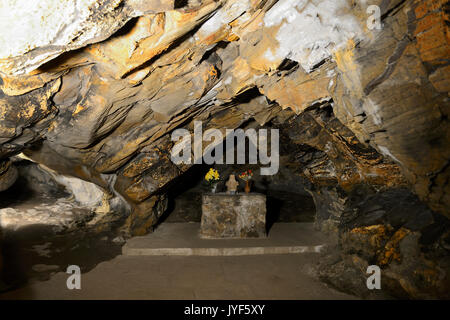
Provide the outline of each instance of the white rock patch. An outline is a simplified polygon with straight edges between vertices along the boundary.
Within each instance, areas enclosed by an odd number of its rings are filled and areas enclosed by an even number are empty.
[[[280,45],[275,52],[268,50],[264,57],[270,61],[280,60],[287,58],[298,62],[306,71],[310,72],[314,66],[330,56],[334,50],[346,44],[349,39],[360,37],[362,34],[362,29],[355,16],[350,13],[344,12],[350,12],[349,1],[345,0],[280,0],[267,12],[264,18],[264,23],[266,27],[281,25],[276,37]]]
[[[393,155],[392,154],[387,147],[381,146],[379,144],[378,148],[381,153],[385,156],[389,158],[390,158],[396,162],[401,164],[401,162]]]
[[[63,230],[70,227],[82,218],[79,214],[74,213],[73,209],[77,208],[85,210],[84,206],[78,205],[72,201],[61,198],[63,199],[58,199],[56,203],[50,205],[44,204],[29,209],[21,208],[6,208],[0,209],[0,228],[13,231],[26,226],[35,225],[45,225],[52,226],[56,232]]]
[[[73,177],[66,176],[60,175],[54,175],[55,180],[66,188],[68,191],[74,195],[76,201],[81,205],[88,207],[94,207],[101,206],[104,193],[102,189],[96,185],[92,183]]]
[[[198,39],[205,38],[211,35],[216,32],[225,25],[231,22],[236,19],[244,13],[250,8],[249,0],[237,0],[233,2],[228,2],[225,6],[217,11],[214,16],[207,20],[201,27],[198,31],[194,37]],[[248,20],[251,17],[247,17]]]

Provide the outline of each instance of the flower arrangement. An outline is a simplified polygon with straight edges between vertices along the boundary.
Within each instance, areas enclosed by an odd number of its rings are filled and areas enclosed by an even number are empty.
[[[210,168],[210,169],[206,175],[205,176],[205,180],[211,187],[211,191],[212,193],[216,193],[217,191],[217,187],[218,183],[220,180],[220,176],[218,171],[213,169],[214,168]]]
[[[244,189],[246,193],[250,193],[251,186],[250,185],[250,181],[252,178],[253,174],[252,170],[247,170],[243,172],[238,176],[238,177],[243,180],[244,180],[246,184],[245,185],[245,189]]]
[[[212,168],[210,168],[210,169],[206,175],[205,176],[205,180],[211,185],[215,183],[219,182],[220,178],[220,176],[217,170],[215,170]]]
[[[247,170],[243,172],[238,176],[241,180],[248,181],[252,179],[253,175],[253,174],[252,170]]]

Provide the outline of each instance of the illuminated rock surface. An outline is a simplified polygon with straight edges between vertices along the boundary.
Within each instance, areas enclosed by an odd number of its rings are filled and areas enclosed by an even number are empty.
[[[316,221],[318,227],[338,235],[343,257],[324,267],[323,278],[342,288],[334,275],[348,267],[360,276],[364,265],[379,261],[390,275],[392,291],[400,296],[421,297],[448,295],[450,194],[449,57],[448,2],[441,0],[371,1],[381,7],[382,29],[368,30],[367,1],[247,0],[228,0],[212,1],[128,0],[40,1],[31,7],[26,0],[7,0],[0,5],[0,190],[7,190],[17,178],[14,157],[21,153],[63,177],[74,177],[93,183],[101,191],[90,205],[104,208],[95,223],[118,223],[122,235],[143,235],[151,230],[168,206],[166,191],[189,170],[190,165],[176,165],[170,160],[171,132],[178,127],[193,130],[193,119],[202,121],[205,128],[231,129],[263,126],[279,128],[292,156],[281,159],[282,166],[294,165],[299,179],[307,179],[317,208]],[[354,247],[353,236],[360,235],[368,246],[378,239],[369,256]],[[404,209],[416,202],[418,211]]]

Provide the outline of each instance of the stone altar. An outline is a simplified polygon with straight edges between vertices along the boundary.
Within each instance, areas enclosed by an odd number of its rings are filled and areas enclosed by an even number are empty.
[[[200,238],[257,238],[266,237],[266,196],[258,193],[251,193],[247,194],[243,193],[236,194],[219,193],[215,194],[204,194],[202,198],[202,213],[200,233]]]

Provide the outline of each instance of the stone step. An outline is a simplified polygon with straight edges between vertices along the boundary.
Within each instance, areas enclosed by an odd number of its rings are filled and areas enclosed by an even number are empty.
[[[232,256],[255,255],[284,254],[315,253],[319,253],[327,244],[327,237],[315,230],[312,223],[277,223],[273,225],[268,234],[268,238],[254,239],[201,239],[199,235],[200,227],[200,223],[163,223],[151,234],[145,236],[130,238],[122,248],[123,255],[134,256]]]

